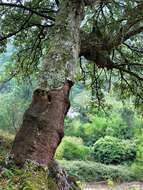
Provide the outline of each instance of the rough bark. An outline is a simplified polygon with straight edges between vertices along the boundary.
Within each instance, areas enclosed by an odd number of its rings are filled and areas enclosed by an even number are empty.
[[[33,97],[32,103],[26,111],[24,115],[22,127],[20,129],[15,138],[11,152],[11,156],[17,165],[23,165],[26,160],[33,160],[37,162],[41,165],[51,166],[51,164],[53,169],[55,165],[53,161],[54,155],[56,150],[64,135],[64,119],[68,110],[70,105],[69,98],[68,98],[70,89],[72,85],[72,81],[74,80],[75,70],[75,65],[79,56],[80,46],[80,24],[83,17],[84,1],[82,0],[78,1],[74,0],[62,0],[61,3],[61,7],[56,18],[56,22],[52,32],[50,36],[51,41],[48,48],[43,64],[42,76],[40,82],[40,88],[35,91]],[[71,188],[69,187],[64,187],[63,182],[59,187],[60,190],[66,190]],[[72,183],[69,178],[65,178],[68,183]],[[60,181],[56,183],[61,184],[61,179],[56,179]],[[58,169],[54,169],[55,173],[58,173]]]
[[[83,17],[84,5],[84,1],[82,0],[78,1],[74,0],[69,0],[71,1],[65,0],[67,1],[61,1],[60,10],[57,15],[55,25],[52,29],[53,29],[50,35],[51,40],[43,62],[43,69],[40,84],[44,89],[47,88],[49,89],[58,88],[62,86],[65,80],[65,78],[67,78],[73,81],[75,76],[75,70],[77,61],[79,57],[80,45],[80,27],[81,21]]]
[[[61,7],[59,12],[56,18],[56,22],[51,35],[51,41],[43,63],[42,79],[40,85],[40,89],[36,90],[33,96],[33,100],[30,106],[27,110],[24,115],[23,124],[21,128],[16,136],[12,149],[11,154],[17,164],[20,163],[20,164],[24,163],[26,159],[34,160],[40,164],[49,165],[53,159],[56,149],[62,138],[64,134],[64,118],[68,110],[69,106],[68,94],[71,87],[71,83],[70,81],[74,80],[74,68],[79,55],[80,39],[79,41],[80,33],[80,24],[83,17],[84,1],[67,0],[65,1],[61,1]],[[46,89],[50,89],[48,93]]]
[[[71,87],[71,83],[67,81],[64,85],[62,89],[54,90],[48,92],[40,89],[38,89],[34,92],[33,99],[32,103],[26,111],[24,115],[23,122],[22,126],[17,134],[15,139],[13,145],[11,152],[11,156],[14,160],[17,165],[23,165],[27,159],[35,161],[43,165],[49,165],[53,160],[54,155],[55,151],[61,140],[64,135],[64,118],[68,110],[70,105],[68,97],[69,91]]]

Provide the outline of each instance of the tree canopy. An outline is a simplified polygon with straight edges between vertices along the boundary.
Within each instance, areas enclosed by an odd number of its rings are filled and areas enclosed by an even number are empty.
[[[142,105],[143,93],[142,89],[143,85],[143,50],[142,46],[143,32],[143,2],[140,0],[119,0],[121,1],[113,0],[109,1],[101,0],[84,0],[85,11],[80,30],[80,60],[77,64],[77,75],[76,79],[79,81],[83,81],[86,85],[92,89],[93,95],[97,98],[99,105],[103,95],[103,89],[109,90],[114,88],[123,100],[132,96],[136,105]],[[6,51],[7,43],[12,43],[15,50],[12,57],[13,61],[13,65],[10,61],[6,66],[5,71],[9,74],[8,78],[11,78],[15,76],[20,76],[29,77],[38,73],[39,73],[43,57],[48,53],[49,41],[52,35],[55,35],[52,32],[62,0],[31,0],[27,1],[17,0],[6,1],[2,0],[0,3],[0,30],[1,28],[0,37],[0,52],[2,53]],[[4,77],[1,76],[1,82],[5,81]],[[63,28],[65,24],[63,19]]]

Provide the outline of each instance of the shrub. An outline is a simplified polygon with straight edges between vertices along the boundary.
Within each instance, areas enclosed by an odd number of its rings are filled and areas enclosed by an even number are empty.
[[[102,163],[109,164],[120,164],[120,163],[133,161],[136,157],[136,148],[135,144],[130,141],[126,140],[121,140],[117,138],[108,136],[101,138],[94,144],[93,151],[93,155],[95,160]]]
[[[132,139],[134,135],[134,127],[127,124],[128,123],[124,121],[118,112],[116,113],[117,112],[113,113],[108,118],[103,115],[101,116],[93,114],[85,115],[84,117],[86,121],[81,120],[79,117],[73,118],[72,120],[68,119],[66,119],[65,126],[66,124],[65,132],[66,136],[73,136],[82,137],[82,138],[87,146],[93,146],[94,143],[102,137],[109,136],[113,136],[122,139]]]
[[[120,113],[116,112],[118,113],[114,112],[116,113],[112,113],[110,117],[111,118],[108,118],[107,122],[108,128],[110,128],[110,130],[108,129],[106,131],[106,135],[112,136],[122,139],[129,139],[133,138],[133,126],[129,125],[129,123],[128,123],[121,117]],[[112,129],[111,134],[108,132]]]
[[[136,141],[137,143],[137,152],[136,159],[138,162],[142,162],[143,164],[143,135],[139,136],[138,135]]]
[[[61,159],[74,160],[85,160],[89,157],[91,150],[90,152],[90,148],[83,145],[83,142],[81,138],[73,137],[65,137],[62,141],[62,142],[58,148],[56,152],[56,159],[60,159],[61,161]]]
[[[81,135],[83,139],[86,144],[86,145],[91,146],[93,145],[95,141],[96,141],[100,138],[105,136],[106,134],[107,122],[106,118],[101,117],[97,116],[93,116],[89,119],[91,119],[91,122],[90,123],[86,123],[81,126]]]
[[[132,170],[128,167],[117,165],[119,166],[107,165],[91,161],[71,161],[61,160],[63,161],[59,161],[65,168],[69,174],[70,175],[74,177],[78,180],[85,181],[102,181],[110,179],[111,180],[118,182],[127,181],[131,181],[136,180],[136,176]]]
[[[141,181],[143,181],[143,163],[141,162],[135,162],[137,163],[133,163],[131,167],[131,169],[135,174],[137,179]]]

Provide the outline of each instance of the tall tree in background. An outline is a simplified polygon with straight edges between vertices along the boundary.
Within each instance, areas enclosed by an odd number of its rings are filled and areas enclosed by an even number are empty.
[[[94,96],[101,107],[103,95],[102,90],[104,86],[109,89],[113,86],[119,93],[123,99],[132,96],[136,105],[141,105],[142,101],[143,93],[142,89],[143,85],[143,66],[142,62],[143,58],[142,40],[143,36],[143,4],[142,0],[135,1],[131,0],[118,1],[114,0],[109,1],[99,0],[52,0],[33,0],[28,1],[0,1],[0,26],[1,30],[0,35],[0,48],[1,52],[5,52],[8,39],[10,39],[16,48],[13,56],[15,63],[6,67],[8,73],[9,71],[9,79],[15,76],[31,76],[38,72],[40,86],[34,91],[32,102],[24,115],[22,126],[17,134],[11,151],[11,155],[16,164],[22,165],[28,159],[33,160],[41,164],[49,166],[53,161],[55,151],[61,140],[64,135],[64,119],[68,110],[70,105],[69,98],[69,92],[74,82],[78,80],[88,80],[88,85],[92,88]],[[81,61],[84,57],[87,61],[86,63]]]

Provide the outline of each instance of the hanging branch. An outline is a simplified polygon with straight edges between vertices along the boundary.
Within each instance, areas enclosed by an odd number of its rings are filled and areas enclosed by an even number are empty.
[[[30,18],[32,15],[19,27],[19,29],[18,30],[10,33],[4,36],[0,36],[0,41],[6,40],[7,39],[13,36],[14,36],[19,33],[22,32],[22,31],[27,29],[30,28],[35,27],[33,26],[40,27],[44,27],[45,28],[54,26],[54,24],[47,24],[45,25],[33,23],[29,24],[31,23],[28,23],[30,19]]]
[[[132,94],[135,95],[136,93],[136,97],[137,96],[141,99],[143,99],[143,95],[142,97],[141,94],[137,92],[137,89],[133,89],[132,85],[129,83],[129,82],[124,76],[122,72],[123,71],[120,71],[121,81],[122,79],[125,83],[125,85],[126,83],[128,87]]]
[[[131,46],[128,44],[127,43],[123,43],[125,46],[133,52],[135,52],[143,54],[143,49],[139,49],[135,47]]]

